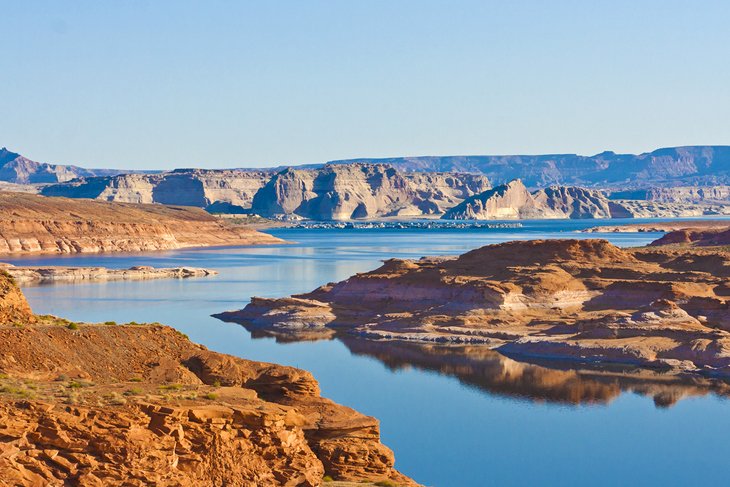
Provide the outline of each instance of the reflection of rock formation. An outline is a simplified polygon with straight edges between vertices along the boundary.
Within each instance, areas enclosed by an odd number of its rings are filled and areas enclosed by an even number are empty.
[[[549,240],[513,242],[483,247],[454,258],[424,258],[416,261],[393,259],[371,272],[357,274],[342,282],[328,284],[308,293],[279,299],[253,298],[245,309],[221,314],[221,318],[281,334],[330,329],[368,338],[456,344],[482,344],[509,355],[589,363],[619,364],[673,370],[710,376],[730,376],[730,304],[727,280],[730,275],[730,253],[721,248],[663,248],[620,249],[603,240]]]
[[[579,368],[556,368],[559,364],[550,362],[549,367],[516,361],[484,346],[451,346],[394,341],[374,341],[343,335],[339,337],[354,354],[374,357],[392,369],[414,367],[456,377],[462,382],[490,393],[530,400],[574,404],[607,403],[624,392],[632,392],[653,397],[655,404],[660,407],[667,407],[686,397],[703,395],[713,392],[724,395],[730,395],[730,383],[705,379],[695,379],[637,369],[622,369],[606,370]]]

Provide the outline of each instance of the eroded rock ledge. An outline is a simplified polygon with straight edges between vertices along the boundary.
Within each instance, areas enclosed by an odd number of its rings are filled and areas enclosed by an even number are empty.
[[[45,197],[38,195],[0,192],[0,254],[135,252],[213,246],[232,246],[282,243],[280,239],[248,227],[217,219],[200,208],[104,202],[100,201]]]
[[[213,352],[191,342],[176,330],[160,325],[86,325],[33,315],[19,290],[6,275],[0,273],[0,479],[11,485],[145,486],[149,485],[318,486],[325,475],[341,481],[391,481],[398,485],[417,485],[394,469],[393,453],[379,442],[379,421],[321,397],[317,383],[308,372],[285,366],[255,362]]]
[[[127,269],[111,269],[103,267],[34,266],[26,267],[21,267],[0,263],[0,270],[3,270],[13,277],[15,281],[21,284],[43,283],[52,282],[93,282],[117,280],[179,279],[194,277],[203,277],[217,275],[216,271],[200,268],[188,267],[166,268],[156,268],[148,266],[134,266]]]
[[[310,293],[281,299],[254,298],[244,310],[218,314],[222,319],[239,322],[262,333],[311,339],[343,333],[367,338],[484,345],[506,355],[588,363],[632,365],[714,376],[730,376],[730,253],[722,248],[668,247],[621,249],[603,240],[539,240],[486,246],[454,258],[426,258],[415,261],[393,259],[371,272],[359,274],[341,282],[325,285]]]

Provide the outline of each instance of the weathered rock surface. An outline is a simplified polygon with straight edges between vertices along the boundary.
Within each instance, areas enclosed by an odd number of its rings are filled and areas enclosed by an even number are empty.
[[[592,363],[611,363],[665,369],[707,375],[730,376],[730,253],[722,248],[692,248],[658,247],[622,250],[602,240],[555,240],[515,242],[483,247],[456,258],[426,258],[419,260],[389,260],[380,268],[304,294],[282,299],[255,298],[244,310],[219,314],[222,319],[243,323],[252,328],[280,335],[288,333],[293,340],[302,330],[309,335],[322,329],[374,339],[394,339],[430,342],[482,344],[506,355]]]
[[[127,269],[111,269],[103,267],[83,267],[51,266],[47,267],[35,266],[16,266],[9,264],[0,263],[0,270],[7,272],[16,282],[25,284],[30,283],[63,282],[79,282],[83,281],[92,282],[118,280],[178,279],[194,277],[203,277],[217,275],[216,271],[206,269],[189,267],[167,268],[156,268],[148,266],[134,266]]]
[[[320,486],[325,475],[341,481],[391,481],[399,485],[416,485],[393,468],[393,453],[380,443],[378,421],[321,397],[317,383],[309,373],[294,368],[251,361],[212,352],[189,341],[174,329],[159,325],[64,325],[46,323],[50,318],[42,317],[37,325],[8,326],[8,317],[18,325],[15,300],[23,297],[8,278],[0,275],[0,285],[13,287],[15,296],[0,295],[0,397],[0,477],[5,484],[22,486],[53,485],[106,486],[186,485],[197,486]]]
[[[554,186],[531,193],[520,180],[514,180],[507,184],[501,185],[471,197],[449,210],[443,215],[443,219],[524,219],[611,218],[610,202],[603,193],[598,191],[575,187],[564,187]]]
[[[255,194],[271,177],[273,172],[265,171],[180,169],[173,171],[154,174],[124,174],[106,177],[85,178],[43,188],[42,193],[47,196],[59,196],[77,198],[87,198],[111,201],[134,203],[156,203],[174,205],[194,206],[222,212],[240,212],[250,208]]]
[[[676,230],[665,235],[651,244],[652,246],[673,245],[715,246],[730,246],[730,224],[725,223],[727,226],[723,228],[691,228]]]
[[[0,268],[0,324],[35,323],[35,318],[30,307],[22,293],[18,288],[11,275]]]
[[[0,254],[109,252],[120,251],[143,251],[202,246],[246,245],[282,242],[275,237],[217,219],[204,211],[196,208],[155,205],[142,205],[59,198],[49,198],[36,195],[16,193],[0,193]]]
[[[437,214],[467,197],[488,187],[489,183],[484,176],[452,174],[403,174],[390,167],[382,165],[356,164],[343,166],[328,165],[321,169],[287,169],[275,175],[254,197],[252,211],[263,216],[295,215],[318,220],[341,220],[395,216],[415,216]]]

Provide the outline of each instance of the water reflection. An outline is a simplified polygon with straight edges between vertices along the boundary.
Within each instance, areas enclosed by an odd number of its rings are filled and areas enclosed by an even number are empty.
[[[338,332],[328,328],[291,331],[279,333],[249,326],[246,322],[240,324],[248,330],[253,338],[274,338],[280,343],[340,339],[354,355],[376,358],[392,371],[413,368],[456,378],[462,383],[487,393],[530,401],[577,405],[584,404],[607,404],[624,393],[633,393],[652,398],[656,407],[662,408],[671,407],[682,399],[713,394],[730,397],[730,383],[720,380],[656,371],[643,368],[619,366],[601,367],[547,360],[530,362],[512,359],[483,345],[450,345],[384,340],[370,340]]]

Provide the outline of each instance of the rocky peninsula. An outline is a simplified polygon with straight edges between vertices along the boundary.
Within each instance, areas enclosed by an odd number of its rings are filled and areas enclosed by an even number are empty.
[[[480,345],[510,357],[590,364],[632,366],[696,376],[730,377],[730,253],[723,247],[677,245],[621,249],[603,240],[538,240],[490,245],[453,258],[391,259],[378,269],[320,287],[310,293],[279,299],[255,298],[242,310],[219,314],[223,320],[239,322],[260,333],[293,339],[303,335],[307,339],[345,335],[376,340],[396,340],[428,343]]]
[[[173,329],[159,324],[131,325],[98,325],[74,323],[58,318],[34,315],[19,289],[4,272],[0,276],[0,458],[0,479],[13,485],[143,486],[147,485],[320,486],[325,477],[350,482],[372,481],[407,486],[417,485],[394,469],[393,453],[379,442],[379,426],[376,420],[321,397],[318,385],[310,373],[290,367],[250,361],[209,351]]]
[[[149,266],[134,266],[127,269],[113,269],[102,267],[38,266],[16,266],[9,264],[0,263],[0,268],[12,277],[16,282],[24,284],[34,283],[83,282],[96,282],[118,280],[181,279],[195,277],[203,277],[217,275],[216,271],[200,268],[188,267],[166,268],[156,268]]]
[[[91,200],[46,197],[30,194],[0,192],[0,254],[128,252],[174,249],[192,247],[249,245],[281,243],[280,239],[242,225],[218,219],[199,208],[107,202]]]

